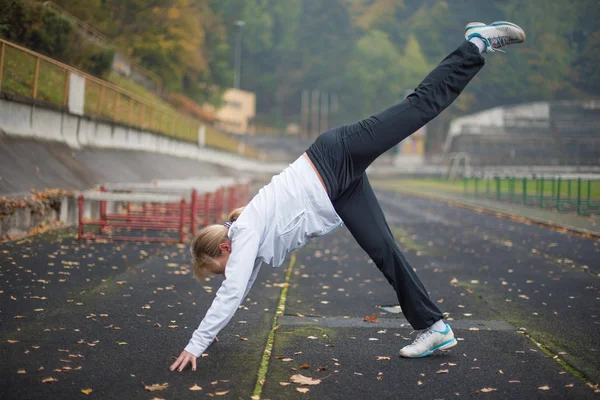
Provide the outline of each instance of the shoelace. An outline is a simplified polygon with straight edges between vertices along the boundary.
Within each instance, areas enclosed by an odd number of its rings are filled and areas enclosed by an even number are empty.
[[[489,52],[493,52],[498,51],[504,53],[505,53],[505,51],[500,49],[500,47],[502,47],[510,43],[510,37],[508,36],[502,35],[504,36],[493,36],[485,38],[483,39],[486,43],[486,51]]]
[[[418,333],[417,336],[413,342],[412,345],[419,343],[423,341],[434,333],[435,332],[430,329],[427,329],[423,331]],[[412,331],[411,334],[415,332],[416,331]]]

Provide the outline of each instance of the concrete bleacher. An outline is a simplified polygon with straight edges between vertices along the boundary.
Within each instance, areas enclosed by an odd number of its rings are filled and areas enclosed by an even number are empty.
[[[445,147],[446,154],[462,152],[469,154],[472,165],[600,165],[600,103],[595,102],[557,101],[525,104],[507,107],[500,107],[452,120]]]

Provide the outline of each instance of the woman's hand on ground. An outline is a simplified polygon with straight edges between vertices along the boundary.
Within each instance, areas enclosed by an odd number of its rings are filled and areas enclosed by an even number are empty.
[[[173,371],[177,368],[180,373],[187,366],[188,362],[191,362],[192,370],[195,371],[196,369],[196,363],[197,357],[188,352],[184,350],[173,364],[171,365],[170,370]]]

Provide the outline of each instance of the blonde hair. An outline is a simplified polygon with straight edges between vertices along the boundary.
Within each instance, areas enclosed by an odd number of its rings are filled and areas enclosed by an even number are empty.
[[[213,224],[205,227],[198,232],[192,240],[190,244],[190,250],[191,252],[195,278],[201,282],[217,267],[219,266],[215,258],[219,256],[221,252],[219,245],[227,241],[228,228],[221,224]],[[243,207],[232,210],[227,219],[228,222],[235,222],[244,209]]]

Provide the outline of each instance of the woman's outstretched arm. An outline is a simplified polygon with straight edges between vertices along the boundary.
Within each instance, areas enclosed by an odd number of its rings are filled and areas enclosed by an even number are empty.
[[[195,367],[195,358],[200,356],[213,341],[220,330],[225,327],[235,313],[244,297],[253,273],[259,245],[259,235],[253,230],[246,227],[235,225],[231,233],[232,239],[232,251],[226,266],[226,278],[219,289],[213,302],[199,326],[194,332],[191,339],[182,354],[170,369],[173,370],[179,368],[179,372],[185,367],[188,361],[192,361],[192,366]],[[194,358],[187,357],[186,352]]]

